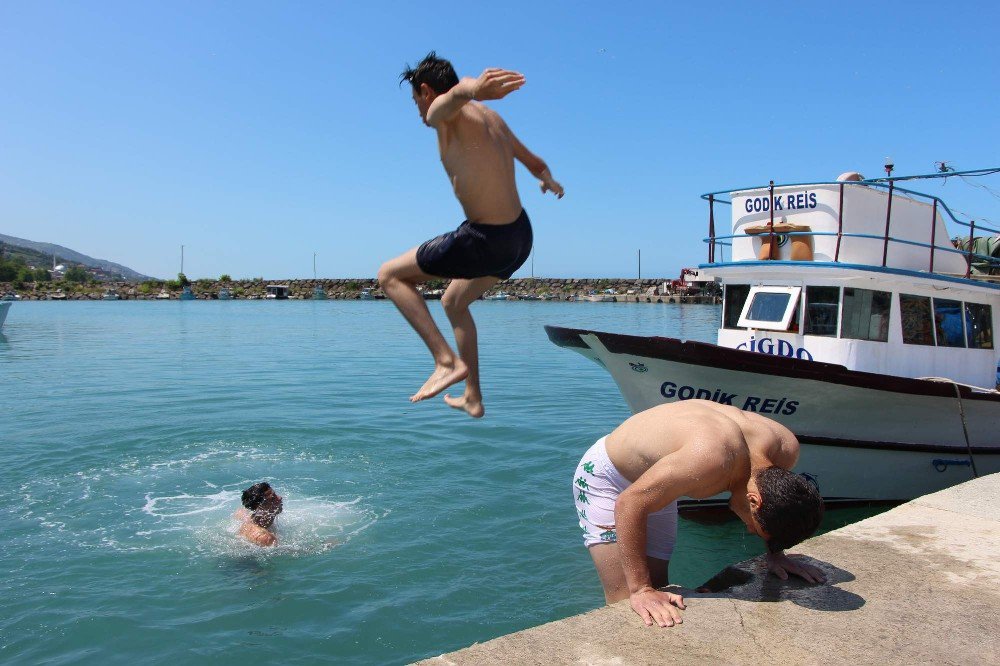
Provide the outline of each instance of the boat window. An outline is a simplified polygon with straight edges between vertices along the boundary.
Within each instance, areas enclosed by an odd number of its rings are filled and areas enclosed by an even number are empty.
[[[818,286],[806,286],[806,314],[804,326],[804,334],[835,337],[837,335],[840,293],[840,287]]]
[[[965,347],[965,333],[962,312],[962,302],[953,300],[934,298],[934,318],[937,342],[938,346],[953,347]]]
[[[801,287],[792,287],[760,286],[751,288],[738,322],[738,326],[745,326],[760,329],[783,331],[787,330],[798,305]]]
[[[889,315],[891,298],[890,292],[877,291],[844,287],[841,338],[886,342],[888,338]]]
[[[904,294],[899,295],[903,340],[904,344],[935,345],[934,331],[930,297]]]
[[[993,349],[992,312],[989,304],[966,303],[966,325],[968,348]]]
[[[741,328],[738,324],[739,319],[750,290],[750,284],[734,284],[725,286],[724,299],[724,318],[723,327],[731,329]]]

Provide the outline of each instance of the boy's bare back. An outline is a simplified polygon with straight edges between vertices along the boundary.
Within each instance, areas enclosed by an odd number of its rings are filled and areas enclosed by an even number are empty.
[[[441,160],[468,221],[485,224],[506,224],[517,218],[523,208],[515,184],[514,146],[516,139],[499,114],[479,103],[471,102],[463,106],[452,120],[440,124],[437,128]]]
[[[793,433],[779,423],[752,413],[704,400],[689,400],[658,406],[632,416],[608,436],[606,444],[609,457],[618,470],[628,479],[633,482],[660,460],[673,454],[683,456],[694,470],[704,468],[704,492],[710,495],[726,490],[733,479],[745,477],[749,472],[751,461],[757,466],[775,465],[789,470],[798,458],[799,444]]]

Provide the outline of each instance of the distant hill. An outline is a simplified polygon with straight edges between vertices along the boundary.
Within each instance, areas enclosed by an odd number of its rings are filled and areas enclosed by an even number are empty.
[[[25,257],[26,261],[39,267],[51,268],[54,255],[61,263],[78,264],[99,270],[109,277],[120,276],[121,280],[140,281],[150,279],[150,277],[139,273],[129,268],[107,260],[96,259],[62,246],[50,243],[38,242],[0,234],[0,241],[4,244],[6,253],[11,256],[20,254]]]

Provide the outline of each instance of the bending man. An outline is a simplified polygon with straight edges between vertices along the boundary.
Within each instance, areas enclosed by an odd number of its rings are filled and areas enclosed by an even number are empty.
[[[749,529],[767,542],[769,569],[784,580],[790,572],[814,583],[825,580],[819,569],[791,559],[782,552],[810,536],[818,528],[823,512],[822,499],[810,481],[790,471],[799,457],[799,444],[792,432],[778,423],[757,414],[703,400],[689,400],[655,407],[633,416],[607,436],[602,438],[585,453],[574,475],[574,495],[584,541],[594,561],[609,604],[626,598],[649,627],[655,622],[662,627],[681,622],[682,596],[657,590],[668,583],[668,566],[675,542],[677,525],[677,499],[684,496],[702,500],[724,492],[732,493],[729,505]]]

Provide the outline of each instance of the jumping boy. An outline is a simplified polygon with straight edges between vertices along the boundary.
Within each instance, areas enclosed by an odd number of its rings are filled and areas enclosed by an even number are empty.
[[[477,102],[500,99],[524,85],[524,75],[503,69],[487,69],[477,78],[458,78],[450,62],[430,53],[414,68],[406,68],[399,82],[408,81],[412,86],[412,97],[425,124],[436,129],[441,160],[467,219],[456,230],[433,239],[383,264],[379,272],[380,286],[427,345],[436,365],[430,377],[410,399],[413,403],[436,396],[450,386],[465,380],[465,391],[462,397],[444,396],[445,403],[478,419],[484,415],[478,368],[477,331],[468,306],[499,281],[507,279],[529,258],[533,240],[530,222],[522,206],[515,183],[514,158],[521,162],[540,182],[542,193],[550,191],[561,199],[565,190],[551,175],[544,161],[524,147],[497,113]],[[458,350],[457,357],[435,324],[416,285],[434,278],[452,279],[441,301],[453,329]]]

